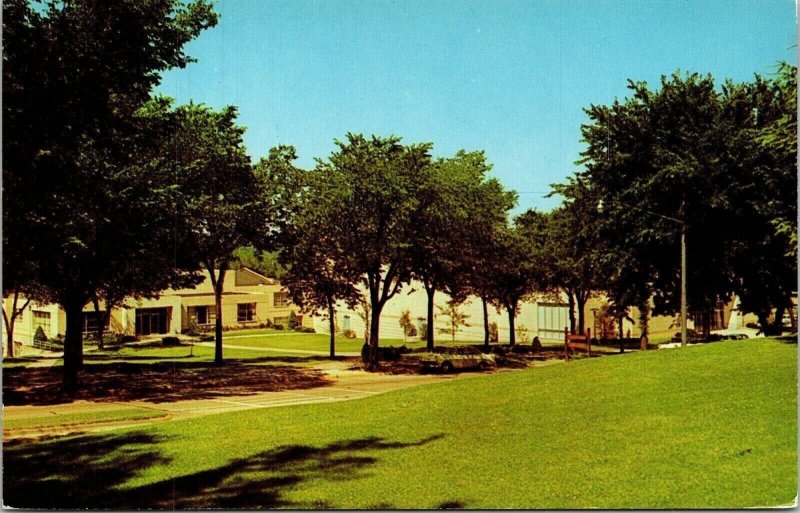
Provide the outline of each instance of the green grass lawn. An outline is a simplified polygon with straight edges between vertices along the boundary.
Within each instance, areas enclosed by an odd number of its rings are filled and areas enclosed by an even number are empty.
[[[310,405],[222,414],[100,434],[40,442],[4,444],[4,504],[17,507],[174,508],[432,508],[441,507],[494,508],[730,508],[783,505],[793,502],[797,489],[797,345],[762,339],[607,357],[422,386],[345,403]]]
[[[120,409],[87,413],[61,414],[11,419],[3,419],[3,430],[38,428],[54,426],[73,426],[92,423],[125,421],[130,420],[140,420],[157,418],[166,416],[166,413],[162,411],[138,408],[126,408]]]
[[[258,348],[267,348],[284,349],[287,355],[301,353],[292,353],[292,350],[317,351],[327,354],[329,350],[329,334],[308,334],[287,332],[259,333],[264,330],[252,330],[254,332],[244,331],[225,333],[223,337],[223,344],[231,346],[242,346]],[[360,352],[364,342],[363,338],[348,339],[342,336],[337,336],[335,342],[335,348],[337,352]],[[413,349],[425,347],[426,342],[414,337],[407,340],[399,339],[380,339],[380,347],[386,347],[393,346],[398,347],[404,345],[409,348]],[[449,338],[435,340],[436,346],[446,346],[483,343],[481,341],[469,341],[457,340],[453,342]],[[280,354],[276,351],[272,354]]]

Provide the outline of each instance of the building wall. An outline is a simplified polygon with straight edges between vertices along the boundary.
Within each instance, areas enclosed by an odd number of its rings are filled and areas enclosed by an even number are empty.
[[[380,339],[403,340],[403,330],[398,322],[405,310],[409,310],[413,322],[419,334],[421,323],[427,321],[427,295],[422,284],[417,281],[403,287],[398,294],[387,302],[381,314],[380,331]],[[482,342],[484,338],[484,327],[482,301],[476,297],[471,297],[458,308],[468,315],[468,326],[462,327],[456,335],[456,340]],[[534,336],[539,336],[539,316],[540,306],[535,302],[523,302],[515,321],[518,343],[529,343]],[[364,338],[365,324],[358,312],[347,308],[345,304],[339,304],[335,318],[336,330],[342,331],[348,328],[355,332],[358,338]],[[443,314],[437,306],[445,307],[450,297],[442,292],[437,292],[434,299],[435,340],[450,340],[452,335],[439,332],[448,326],[449,317]],[[498,334],[501,342],[509,340],[509,324],[507,312],[488,305],[488,315],[489,323],[495,322],[498,326]],[[328,317],[324,313],[314,317],[314,327],[317,332],[329,333]],[[547,304],[566,307],[566,296],[539,298],[546,299]],[[563,340],[563,334],[556,337],[550,336],[554,340]]]
[[[223,326],[230,328],[241,327],[253,327],[289,317],[292,310],[297,315],[301,315],[298,307],[290,303],[276,306],[274,301],[276,293],[284,292],[279,283],[249,271],[227,271],[224,282],[224,293],[222,303],[222,316]],[[136,330],[136,309],[159,308],[167,308],[169,313],[169,334],[177,334],[189,327],[189,307],[208,306],[214,309],[215,299],[208,275],[204,272],[205,280],[194,289],[166,290],[157,299],[127,299],[121,307],[112,310],[109,325],[109,331],[122,334],[134,335]],[[66,323],[66,313],[54,304],[40,304],[32,302],[16,320],[14,336],[15,340],[31,346],[37,323],[33,312],[45,312],[49,314],[49,328],[46,334],[50,339],[64,335]],[[239,322],[238,317],[239,303],[255,303],[255,318],[248,322]],[[302,315],[302,325],[313,328],[314,320],[310,315]],[[94,312],[93,304],[87,304],[84,308],[84,312]],[[9,310],[12,306],[4,300],[3,307]],[[105,305],[100,303],[100,308],[104,311]],[[4,342],[7,337],[3,329]]]

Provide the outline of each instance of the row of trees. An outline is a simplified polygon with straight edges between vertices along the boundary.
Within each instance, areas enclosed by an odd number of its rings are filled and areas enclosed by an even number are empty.
[[[183,46],[218,20],[206,1],[149,0],[138,2],[54,1],[35,9],[25,0],[3,2],[5,40],[3,93],[4,151],[3,268],[4,296],[13,304],[3,312],[11,353],[15,318],[24,307],[18,299],[57,302],[66,312],[64,383],[74,389],[82,359],[82,309],[90,302],[107,313],[127,297],[152,297],[165,288],[193,286],[208,272],[220,308],[226,271],[242,260],[275,267],[295,302],[308,311],[326,311],[332,326],[337,304],[361,305],[369,330],[369,366],[377,366],[380,318],[386,303],[416,279],[428,295],[426,341],[433,348],[435,296],[443,292],[458,301],[474,295],[483,302],[485,342],[489,342],[488,306],[493,305],[508,312],[511,344],[515,343],[514,320],[521,301],[533,293],[567,292],[573,330],[584,330],[584,305],[593,291],[606,291],[618,316],[637,305],[645,312],[652,296],[658,313],[676,312],[678,231],[668,218],[689,227],[691,309],[701,311],[737,292],[744,308],[757,313],[765,328],[788,307],[796,275],[796,68],[783,64],[774,79],[717,87],[711,77],[673,74],[652,91],[643,83],[631,83],[632,97],[609,106],[590,106],[583,134],[586,146],[580,162],[586,168],[553,190],[566,198],[563,206],[548,214],[531,210],[509,220],[517,196],[488,175],[491,167],[483,153],[461,151],[451,157],[434,158],[431,144],[403,144],[400,138],[347,134],[333,153],[310,170],[297,168],[295,148],[280,145],[253,166],[245,151],[234,107],[215,110],[196,105],[179,106],[152,93],[162,71],[190,63]],[[216,362],[222,363],[222,314],[216,314]],[[335,330],[331,325],[331,356]]]
[[[581,128],[586,147],[579,162],[584,169],[553,189],[565,197],[565,204],[551,215],[564,220],[566,240],[560,246],[570,254],[557,257],[566,276],[563,285],[579,305],[588,290],[606,291],[615,316],[622,316],[634,305],[642,311],[644,331],[651,298],[656,314],[676,314],[680,306],[680,230],[686,229],[688,253],[688,304],[705,333],[709,328],[709,312],[736,293],[742,309],[756,314],[764,333],[779,333],[784,312],[792,310],[792,298],[796,293],[797,261],[797,68],[782,62],[771,79],[756,76],[752,82],[716,84],[712,76],[676,73],[664,78],[655,90],[642,82],[630,82],[631,97],[608,106],[594,105],[585,110],[590,121]]]

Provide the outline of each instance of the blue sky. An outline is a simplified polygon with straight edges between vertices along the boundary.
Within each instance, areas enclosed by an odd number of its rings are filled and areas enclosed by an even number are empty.
[[[792,0],[634,0],[494,1],[402,0],[217,0],[220,23],[187,46],[188,53],[199,60],[185,69],[167,71],[158,91],[186,104],[191,100],[218,108],[231,103],[239,108],[241,124],[248,128],[244,143],[255,161],[278,143],[297,147],[300,167],[313,167],[315,157],[326,158],[347,132],[402,136],[405,142],[433,142],[435,156],[450,156],[460,149],[485,151],[496,175],[507,188],[521,191],[518,211],[533,207],[549,211],[560,200],[542,198],[552,184],[575,172],[580,150],[580,126],[586,119],[582,109],[592,103],[603,104],[626,97],[627,78],[657,84],[661,75],[678,70],[711,73],[718,79],[751,80],[754,73],[769,75],[779,59],[796,63],[796,10]]]

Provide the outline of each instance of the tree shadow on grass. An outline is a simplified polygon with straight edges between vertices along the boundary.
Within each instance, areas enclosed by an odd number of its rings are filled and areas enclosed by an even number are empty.
[[[62,390],[63,367],[23,367],[5,369],[3,379],[3,401],[5,405],[41,405],[66,403],[75,400],[85,400],[99,402],[141,400],[158,403],[197,399],[209,399],[218,397],[250,395],[262,392],[313,388],[330,385],[331,381],[320,371],[308,368],[289,366],[250,365],[248,360],[226,362],[225,366],[217,366],[209,362],[177,362],[133,363],[121,362],[85,365],[81,373],[81,385],[74,395],[66,395]]]
[[[143,469],[158,464],[168,464],[169,460],[161,455],[157,448],[162,439],[139,432],[120,435],[108,435],[61,439],[32,443],[13,441],[4,441],[3,458],[3,505],[18,508],[52,509],[103,508],[113,497],[113,489],[132,478]]]
[[[301,445],[283,446],[244,458],[235,459],[222,466],[139,487],[125,488],[124,483],[146,465],[170,463],[143,449],[142,445],[157,442],[135,434],[128,437],[85,437],[69,441],[17,446],[7,449],[4,503],[14,507],[55,508],[147,509],[152,508],[185,509],[190,508],[253,509],[292,508],[330,508],[343,506],[319,502],[299,502],[288,499],[285,493],[307,481],[346,481],[365,477],[367,468],[378,462],[377,451],[420,447],[443,438],[443,434],[433,435],[414,442],[392,442],[380,437],[371,437],[334,442],[321,447]],[[75,455],[75,463],[62,455]]]

